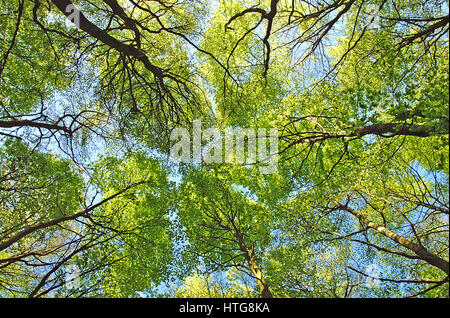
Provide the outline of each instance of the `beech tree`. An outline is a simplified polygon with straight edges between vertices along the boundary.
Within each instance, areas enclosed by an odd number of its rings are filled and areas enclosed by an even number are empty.
[[[448,1],[402,0],[256,1],[109,0],[0,0],[0,297],[136,297],[140,295],[162,297],[448,297],[449,245],[448,137],[449,133]],[[270,174],[260,173],[264,160],[234,164],[193,160],[189,163],[176,163],[169,159],[172,132],[178,127],[192,134],[195,120],[224,133],[227,128],[278,130],[277,170]],[[249,137],[244,142],[244,156],[250,156]],[[192,147],[203,146],[212,140],[201,140]],[[267,139],[257,138],[260,146]]]

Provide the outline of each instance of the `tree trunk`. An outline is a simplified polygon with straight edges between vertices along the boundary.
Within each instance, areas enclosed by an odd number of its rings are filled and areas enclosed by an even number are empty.
[[[406,238],[395,233],[371,221],[366,218],[360,213],[348,207],[343,205],[337,206],[341,209],[349,212],[355,216],[363,223],[370,228],[371,228],[382,234],[397,243],[414,252],[418,257],[431,265],[436,267],[440,269],[449,275],[449,262],[443,259],[438,256],[433,254],[424,247],[411,241]]]
[[[235,233],[235,235],[238,240],[240,249],[244,254],[244,256],[248,264],[248,267],[252,273],[256,278],[256,283],[260,290],[262,298],[273,298],[273,296],[266,281],[260,268],[258,264],[253,251],[247,247],[243,241],[242,237],[239,233]]]

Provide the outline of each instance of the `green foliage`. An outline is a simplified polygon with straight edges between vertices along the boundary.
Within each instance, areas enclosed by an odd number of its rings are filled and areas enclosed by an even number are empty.
[[[211,1],[73,1],[91,24],[79,26],[68,22],[53,1],[0,1],[0,297],[136,297],[139,293],[163,297],[258,297],[262,295],[281,297],[448,297],[449,186],[449,78],[448,3],[444,1],[353,1],[324,3],[320,1]],[[228,127],[279,129],[278,171],[268,175],[260,173],[259,164],[177,164],[167,161],[170,145],[168,141],[173,128],[183,127],[191,130],[193,120],[202,120],[203,128],[216,127],[222,132]],[[81,284],[73,288],[66,282],[68,265],[79,267]],[[380,27],[368,27],[369,7],[379,6]],[[370,273],[375,267],[381,280],[370,283]]]
[[[98,160],[95,164],[93,180],[104,196],[109,196],[131,184],[145,181],[145,183],[135,187],[123,196],[104,205],[98,210],[93,219],[101,224],[107,220],[106,226],[117,233],[122,233],[118,238],[111,241],[108,247],[90,252],[88,259],[95,263],[96,259],[107,256],[110,260],[121,259],[108,269],[101,284],[102,288],[102,295],[112,297],[136,297],[136,291],[149,291],[169,275],[169,265],[174,260],[173,256],[169,214],[171,202],[167,177],[159,164],[142,153],[133,153],[122,159],[109,156]]]

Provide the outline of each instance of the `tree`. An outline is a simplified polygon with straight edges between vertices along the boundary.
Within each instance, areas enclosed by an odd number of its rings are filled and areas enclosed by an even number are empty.
[[[448,189],[449,84],[448,2],[439,0],[245,1],[223,0],[212,3],[198,1],[88,0],[0,0],[0,277],[0,295],[11,297],[134,297],[141,294],[154,296],[263,297],[448,297]],[[174,141],[169,138],[175,127],[190,131],[197,120],[222,132],[229,128],[277,129],[278,135],[277,169],[271,174],[260,173],[264,160],[239,164],[199,162],[177,164],[166,160]],[[250,155],[248,137],[244,142],[244,156]]]
[[[106,288],[107,284],[104,280],[104,275],[117,271],[116,278],[128,278],[129,264],[125,265],[120,262],[126,256],[137,253],[134,245],[147,244],[143,240],[151,233],[156,234],[164,223],[164,208],[155,204],[158,200],[157,195],[145,184],[165,182],[164,178],[154,165],[155,171],[147,170],[148,179],[141,180],[124,179],[122,185],[117,177],[113,181],[118,188],[98,188],[104,195],[99,201],[88,188],[83,194],[84,184],[81,177],[75,173],[69,162],[59,160],[53,156],[37,153],[18,141],[14,141],[2,149],[2,157],[8,160],[1,166],[2,176],[1,188],[2,202],[0,253],[2,295],[15,296],[41,297],[47,295],[83,295],[87,293],[94,293],[97,288]],[[73,290],[64,289],[68,279],[67,269],[71,264],[79,269],[78,278],[83,280],[84,284]],[[155,251],[146,247],[144,256],[154,258],[156,253],[170,257],[163,244],[153,242]],[[140,268],[140,275],[148,275],[149,268]],[[150,204],[155,211],[156,215],[144,208]],[[150,280],[142,279],[140,283],[151,284]],[[141,156],[141,165],[148,167]],[[162,191],[163,187],[161,183],[157,191]],[[123,295],[129,295],[125,289]],[[131,160],[130,166],[136,161]],[[123,217],[128,219],[124,222]]]
[[[187,236],[193,247],[190,251],[196,255],[205,259],[209,265],[219,268],[233,267],[237,269],[246,271],[253,276],[263,298],[264,297],[273,297],[268,284],[264,276],[259,257],[264,254],[265,247],[270,239],[270,220],[263,207],[234,191],[223,183],[223,179],[209,179],[200,173],[193,172],[186,183],[180,191],[183,195],[178,213],[182,222],[186,227]],[[215,194],[218,182],[222,184],[222,188],[219,193]]]
[[[244,274],[235,270],[228,270],[225,275],[217,277],[207,273],[199,274],[196,273],[191,276],[185,278],[183,285],[176,290],[173,294],[174,297],[187,298],[230,298],[237,297],[241,298],[256,297],[257,294],[251,284],[245,280]]]

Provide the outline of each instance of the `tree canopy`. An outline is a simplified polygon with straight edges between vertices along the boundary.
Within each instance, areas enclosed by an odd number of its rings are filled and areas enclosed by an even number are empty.
[[[449,2],[438,0],[265,0],[261,1],[213,0],[209,1],[161,0],[0,0],[0,297],[449,297]],[[174,132],[185,132],[189,148],[188,161],[173,161],[170,155],[175,143]],[[235,139],[226,140],[230,131],[244,133]],[[214,154],[216,160],[200,160]],[[229,145],[237,152],[226,153]],[[272,165],[264,174],[269,158]]]

